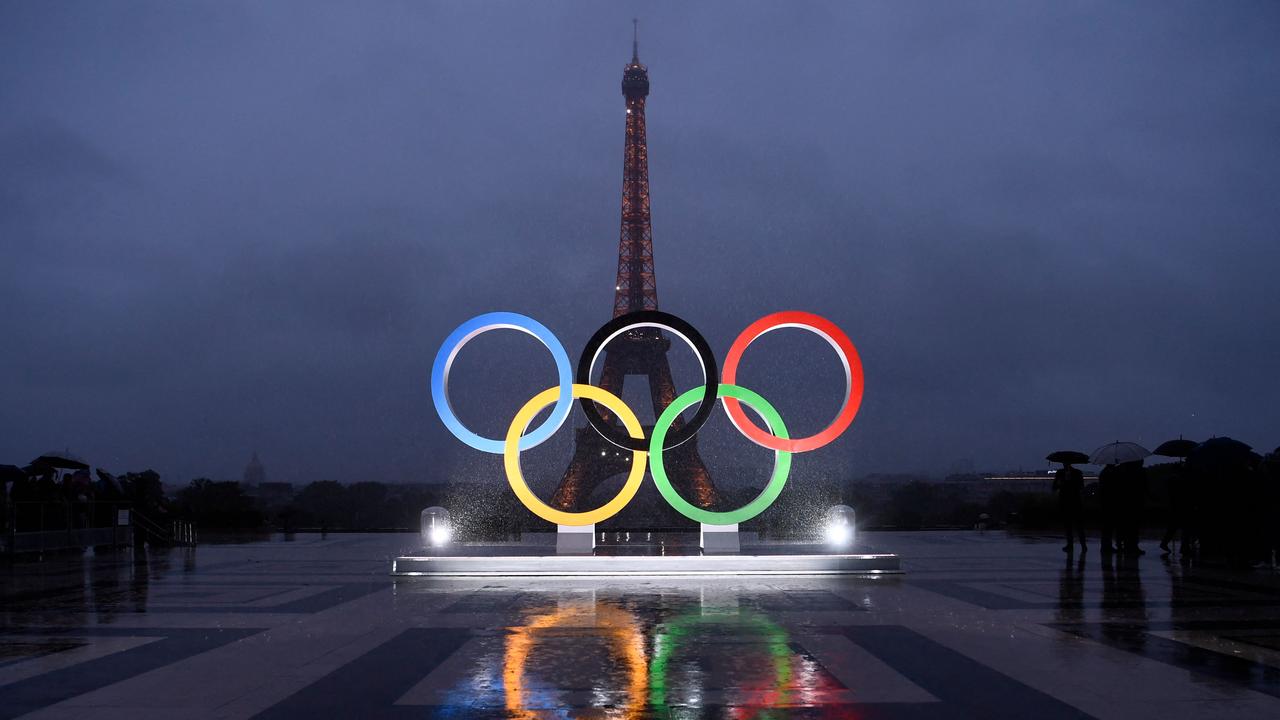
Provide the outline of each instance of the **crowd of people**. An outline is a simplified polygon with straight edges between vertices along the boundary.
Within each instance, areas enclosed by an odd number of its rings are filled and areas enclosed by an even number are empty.
[[[1247,445],[1206,442],[1163,469],[1168,504],[1167,524],[1159,544],[1162,554],[1178,555],[1184,563],[1202,560],[1240,567],[1280,562],[1280,448],[1264,456],[1250,451]],[[1098,476],[1096,491],[1101,554],[1140,555],[1145,506],[1153,491],[1142,459],[1104,464]],[[1083,475],[1074,462],[1064,462],[1053,480],[1066,536],[1065,552],[1087,551],[1084,508],[1086,491]]]
[[[108,527],[116,523],[116,509],[123,507],[135,508],[154,517],[166,515],[167,502],[159,475],[153,471],[130,473],[117,477],[101,469],[96,470],[96,480],[87,468],[68,469],[42,464],[37,461],[21,469],[10,465],[0,488],[0,523],[7,530],[19,532]]]

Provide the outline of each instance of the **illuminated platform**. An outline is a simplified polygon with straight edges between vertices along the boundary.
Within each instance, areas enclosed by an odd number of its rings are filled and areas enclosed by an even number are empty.
[[[900,558],[894,554],[819,553],[795,554],[796,548],[788,548],[789,554],[776,553],[717,555],[682,554],[678,555],[647,555],[463,554],[468,548],[460,548],[458,552],[447,554],[429,554],[401,556],[392,562],[392,576],[464,577],[579,576],[763,576],[872,575],[901,573]]]

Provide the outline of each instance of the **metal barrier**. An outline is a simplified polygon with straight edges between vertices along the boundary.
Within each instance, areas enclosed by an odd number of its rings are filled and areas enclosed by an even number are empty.
[[[136,511],[132,511],[131,515],[134,525],[141,531],[148,541],[174,546],[194,546],[196,542],[196,532],[194,524],[189,522],[176,520],[170,522],[167,529],[161,524]]]
[[[129,503],[116,502],[71,502],[51,500],[47,501],[19,501],[7,503],[5,507],[5,530],[0,543],[5,554],[24,553],[37,553],[102,546],[124,546],[130,543]]]
[[[5,505],[4,532],[0,534],[0,554],[39,553],[107,546],[120,547],[143,541],[165,545],[194,546],[198,538],[193,523],[182,521],[159,523],[138,512],[127,502],[68,502],[55,500],[10,502]]]

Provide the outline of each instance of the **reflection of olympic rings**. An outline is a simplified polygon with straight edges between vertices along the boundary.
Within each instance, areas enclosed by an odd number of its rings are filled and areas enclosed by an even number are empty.
[[[786,701],[791,689],[793,651],[789,643],[789,636],[786,630],[765,616],[747,611],[740,614],[718,614],[704,615],[696,613],[684,614],[655,628],[652,658],[649,669],[650,695],[650,707],[666,707],[669,699],[667,695],[667,673],[672,659],[677,656],[679,645],[697,629],[717,631],[727,628],[735,638],[742,638],[746,629],[763,638],[772,662],[774,673],[774,684],[764,705],[778,705]]]
[[[847,429],[858,412],[863,392],[863,370],[857,350],[844,332],[823,317],[798,311],[779,312],[760,319],[746,328],[731,345],[721,377],[714,356],[705,340],[691,325],[676,316],[656,311],[642,311],[616,317],[595,333],[581,355],[574,384],[566,351],[548,328],[523,315],[504,311],[477,316],[452,331],[438,352],[432,370],[433,402],[447,429],[467,445],[485,452],[504,455],[504,466],[512,490],[531,512],[551,522],[564,525],[589,525],[603,521],[620,511],[634,496],[642,482],[648,455],[652,455],[652,471],[660,492],[674,508],[691,519],[710,525],[730,525],[755,517],[778,497],[789,473],[791,454],[813,450],[828,444]],[[449,370],[461,347],[484,331],[501,328],[516,329],[534,336],[553,353],[559,384],[539,393],[518,412],[502,441],[481,437],[465,427],[454,413],[448,392]],[[763,334],[786,326],[809,330],[824,338],[836,351],[845,370],[846,393],[837,416],[822,432],[792,440],[778,412],[758,394],[734,384],[744,350]],[[590,424],[610,443],[632,451],[629,473],[620,494],[598,509],[584,512],[566,512],[552,508],[531,493],[519,469],[519,454],[547,440],[567,419],[573,399],[579,399]],[[661,453],[690,439],[706,421],[719,396],[734,426],[758,445],[775,451],[775,468],[767,487],[756,499],[734,511],[716,512],[697,507],[680,498],[666,475]],[[592,369],[609,340],[642,327],[664,328],[682,338],[695,350],[703,370],[704,384],[680,395],[660,415],[648,440],[633,412],[615,394],[589,384]],[[768,430],[761,429],[743,411],[744,402],[763,418]],[[549,405],[553,406],[548,418],[530,432],[528,425]],[[699,408],[689,421],[678,425],[681,412],[698,401]],[[625,433],[602,415],[597,405],[604,405],[626,429]]]
[[[598,627],[609,642],[611,653],[622,658],[625,664],[628,703],[624,706],[610,708],[603,717],[633,718],[640,717],[645,705],[645,690],[648,684],[648,668],[645,656],[645,639],[636,618],[625,610],[602,603],[576,604],[533,617],[528,622],[513,628],[507,638],[503,661],[503,681],[506,710],[510,717],[524,719],[544,716],[528,709],[528,691],[525,686],[524,671],[530,655],[544,631],[584,625]]]

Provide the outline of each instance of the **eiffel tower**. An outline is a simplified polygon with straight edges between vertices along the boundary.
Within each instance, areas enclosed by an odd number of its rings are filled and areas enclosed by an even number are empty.
[[[645,117],[645,101],[649,91],[647,68],[638,60],[638,38],[633,40],[633,57],[623,70],[622,90],[626,103],[626,121],[620,240],[613,317],[640,310],[658,309],[653,256]],[[618,336],[605,349],[600,387],[620,397],[625,379],[635,375],[647,377],[655,418],[677,397],[667,356],[671,343],[659,329],[645,327]],[[631,451],[614,446],[589,425],[576,431],[575,454],[549,504],[565,511],[581,510],[590,495],[603,481],[628,471]],[[708,509],[717,503],[718,493],[698,453],[696,437],[666,451],[664,461],[673,484],[689,502]],[[673,511],[667,514],[667,521],[680,522]],[[674,427],[679,428],[683,422],[678,418]],[[653,427],[645,427],[646,438]]]

